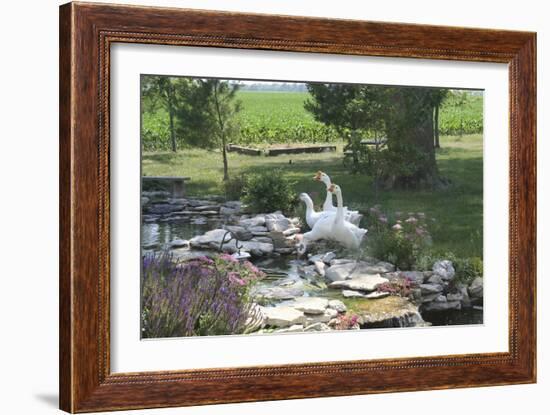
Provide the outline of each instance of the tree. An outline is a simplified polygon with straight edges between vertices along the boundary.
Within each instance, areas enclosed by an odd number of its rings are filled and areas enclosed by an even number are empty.
[[[445,99],[449,94],[449,89],[439,89],[432,91],[434,101],[434,148],[440,148],[439,125],[439,114],[441,105]]]
[[[240,85],[218,80],[212,79],[201,81],[202,90],[206,99],[206,114],[208,114],[211,127],[212,137],[216,138],[217,144],[221,147],[223,163],[223,181],[229,180],[227,153],[227,142],[238,133],[238,126],[235,115],[240,111],[241,107],[240,101],[236,100],[236,94]]]
[[[176,133],[175,120],[178,103],[176,92],[177,84],[181,84],[184,79],[182,78],[175,78],[164,76],[157,76],[149,75],[142,77],[142,94],[145,100],[147,100],[152,108],[159,104],[167,111],[169,118],[169,125],[171,148],[173,152],[177,152]]]
[[[434,143],[434,108],[441,101],[439,89],[412,87],[394,87],[359,85],[317,84],[308,84],[313,100],[304,105],[317,120],[335,127],[348,141],[348,147],[353,153],[355,170],[360,171],[364,164],[363,171],[367,172],[383,181],[386,187],[395,187],[438,186],[441,182],[436,163]],[[387,138],[387,148],[375,155],[360,143],[361,138],[371,135],[376,131],[383,131]]]

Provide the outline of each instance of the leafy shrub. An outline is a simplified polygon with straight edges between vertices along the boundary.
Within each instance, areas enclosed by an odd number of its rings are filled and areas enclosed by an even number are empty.
[[[381,284],[377,287],[377,292],[386,292],[392,295],[398,295],[403,297],[407,297],[411,294],[411,290],[415,284],[413,280],[407,277],[403,278],[399,278],[392,281]]]
[[[214,259],[203,257],[183,263],[176,263],[170,254],[150,254],[143,257],[141,282],[142,302],[141,328],[143,337],[148,338],[232,334],[242,333],[246,331],[246,322],[252,310],[252,303],[249,293],[250,287],[265,275],[249,262],[240,263],[229,255],[222,255]]]
[[[452,252],[446,252],[441,254],[425,253],[419,256],[414,269],[425,271],[432,270],[433,264],[437,261],[446,259],[451,261],[455,270],[455,281],[467,284],[471,283],[476,277],[483,277],[483,260],[479,257],[472,257],[468,258],[458,257]]]
[[[417,257],[421,254],[424,249],[431,244],[431,237],[426,225],[426,216],[423,212],[418,213],[410,212],[407,214],[397,212],[391,217],[381,212],[379,208],[375,206],[369,209],[366,218],[368,223],[369,235],[367,250],[368,254],[374,257],[394,264],[401,269],[412,269],[416,262]]]
[[[254,212],[271,212],[279,210],[286,212],[291,211],[295,205],[297,200],[297,196],[293,188],[294,183],[287,178],[280,170],[272,170],[254,174],[248,176],[244,188],[243,202]]]
[[[231,176],[228,180],[224,181],[223,185],[224,189],[225,196],[227,200],[239,200],[243,195],[244,190],[246,182],[246,177],[243,173],[239,175],[235,175]]]

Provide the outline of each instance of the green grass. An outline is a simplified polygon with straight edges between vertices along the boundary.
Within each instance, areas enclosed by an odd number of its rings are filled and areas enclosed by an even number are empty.
[[[439,191],[417,190],[402,190],[380,191],[376,196],[371,178],[365,176],[349,174],[342,162],[342,143],[338,143],[338,151],[334,153],[286,155],[275,157],[258,157],[229,153],[230,175],[263,171],[270,168],[281,168],[295,183],[296,192],[308,192],[319,206],[325,198],[325,191],[322,185],[312,180],[313,174],[318,170],[326,171],[342,188],[346,205],[363,210],[379,203],[386,212],[424,212],[432,219],[431,231],[435,249],[440,252],[451,251],[461,257],[482,256],[482,235],[483,211],[482,207],[483,183],[482,135],[469,135],[461,137],[443,136],[441,140],[442,148],[438,151],[437,160],[441,174],[450,179],[453,183],[448,189]],[[143,157],[143,175],[166,175],[191,176],[188,186],[188,195],[201,196],[213,194],[223,194],[222,180],[223,172],[220,152],[197,149],[185,149],[175,154],[170,152],[144,152]]]

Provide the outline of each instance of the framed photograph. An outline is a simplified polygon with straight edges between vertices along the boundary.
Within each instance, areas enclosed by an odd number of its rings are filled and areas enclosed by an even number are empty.
[[[536,34],[524,32],[69,2],[60,8],[60,407],[69,413],[527,383],[536,382],[536,161]]]

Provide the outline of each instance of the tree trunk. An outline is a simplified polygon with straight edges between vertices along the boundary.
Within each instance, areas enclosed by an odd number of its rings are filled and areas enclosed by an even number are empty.
[[[439,126],[439,105],[435,105],[434,116],[434,126],[435,148],[440,148]]]
[[[424,89],[411,88],[404,90],[399,90],[394,97],[394,110],[387,123],[390,127],[388,131],[388,148],[395,151],[404,161],[404,169],[401,170],[399,165],[394,166],[396,172],[389,177],[384,177],[386,187],[403,187],[407,188],[422,187],[437,187],[441,184],[436,162],[434,142],[434,108],[429,96],[430,92]],[[410,171],[410,167],[416,167],[415,171]]]
[[[169,113],[170,128],[171,144],[171,148],[173,152],[177,152],[176,137],[175,137],[174,116],[173,110],[172,106],[170,106]]]
[[[225,127],[225,123],[222,116],[219,99],[218,90],[218,83],[214,87],[214,99],[217,116],[222,147],[223,169],[224,172],[223,179],[225,181],[229,180],[227,155]]]

